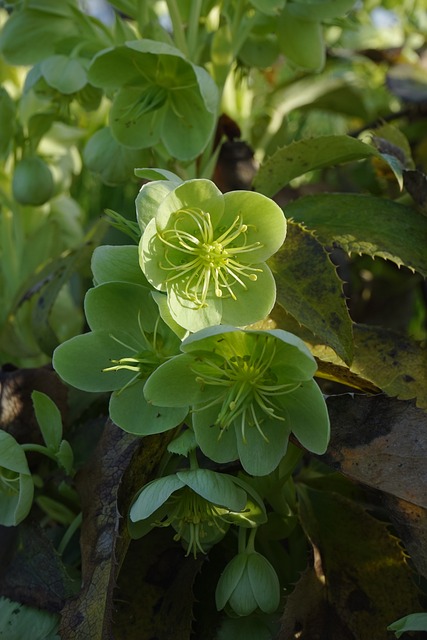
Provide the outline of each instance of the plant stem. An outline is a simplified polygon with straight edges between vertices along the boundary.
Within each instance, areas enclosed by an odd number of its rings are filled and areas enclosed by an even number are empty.
[[[36,444],[25,444],[20,446],[24,452],[33,452],[42,454],[57,462],[57,458],[55,453],[51,450],[45,446]]]
[[[197,58],[196,54],[197,50],[197,41],[199,22],[202,6],[203,0],[192,0],[188,25],[187,40],[189,56],[192,62],[197,63]]]
[[[172,24],[175,42],[179,49],[183,52],[186,57],[189,57],[189,53],[181,18],[176,1],[174,0],[166,0],[166,2],[171,20]]]

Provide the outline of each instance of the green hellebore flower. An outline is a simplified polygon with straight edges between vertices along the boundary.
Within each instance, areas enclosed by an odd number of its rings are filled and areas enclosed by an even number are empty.
[[[32,477],[28,467],[27,459],[24,452],[12,435],[4,431],[0,430],[0,524],[4,526],[15,526],[24,520],[31,508],[34,494],[34,486]]]
[[[193,427],[198,445],[206,456],[218,463],[230,462],[239,458],[245,471],[253,475],[266,475],[275,469],[286,452],[289,436],[292,431],[306,449],[319,454],[324,453],[329,440],[330,428],[326,404],[319,388],[313,378],[316,368],[316,362],[304,343],[296,336],[281,330],[259,331],[243,330],[233,327],[219,326],[200,331],[188,337],[181,344],[182,353],[160,366],[149,378],[143,390],[147,400],[155,405],[174,406],[191,406]]]
[[[143,188],[137,200],[138,219],[143,232],[139,247],[141,267],[150,284],[158,290],[167,292],[167,301],[173,321],[191,332],[222,323],[243,326],[259,321],[266,317],[274,305],[276,294],[274,276],[265,261],[282,246],[286,233],[286,220],[280,207],[270,199],[256,192],[238,191],[222,194],[212,181],[204,179],[195,179],[179,183],[163,180],[157,185]]]
[[[245,552],[237,555],[228,563],[220,577],[216,590],[216,605],[218,610],[223,609],[226,605],[231,608],[233,612],[239,616],[246,616],[259,609],[266,613],[272,613],[278,608],[280,601],[280,584],[275,570],[266,558],[257,552]]]
[[[85,298],[85,313],[91,332],[72,338],[58,347],[53,354],[53,366],[61,377],[72,386],[86,391],[99,392],[113,391],[109,407],[111,419],[125,431],[141,435],[160,433],[172,428],[184,420],[187,413],[187,407],[171,408],[155,407],[147,403],[142,392],[146,379],[155,368],[178,351],[179,339],[164,323],[159,316],[157,306],[153,300],[149,289],[134,282],[119,281],[103,283],[88,291]],[[108,276],[108,269],[100,258],[94,270],[97,281]],[[126,261],[129,252],[119,251],[119,257],[123,259],[122,270],[131,277],[132,271]]]
[[[90,66],[88,77],[92,84],[105,90],[115,90],[110,115],[110,125],[113,136],[125,147],[146,149],[162,143],[170,156],[182,160],[192,160],[204,150],[213,133],[217,118],[218,92],[214,81],[206,70],[189,62],[179,50],[165,43],[146,39],[126,42],[122,45],[102,51],[96,55]]]
[[[136,497],[130,509],[130,532],[133,537],[142,537],[154,526],[161,527],[172,526],[176,532],[175,540],[183,540],[187,545],[187,556],[192,552],[195,558],[198,552],[206,553],[208,549],[224,537],[231,523],[246,527],[254,527],[266,521],[265,508],[261,499],[252,488],[239,478],[205,469],[178,470],[175,474],[154,480],[143,487]]]

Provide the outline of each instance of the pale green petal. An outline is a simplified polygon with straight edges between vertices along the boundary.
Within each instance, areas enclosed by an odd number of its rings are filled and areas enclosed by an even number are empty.
[[[191,332],[195,332],[206,327],[217,325],[221,322],[222,314],[222,299],[215,297],[208,297],[206,301],[207,305],[201,308],[195,303],[192,303],[184,297],[180,295],[181,290],[178,284],[168,287],[168,302],[172,318],[181,326]]]
[[[266,613],[273,613],[278,607],[280,603],[280,583],[276,572],[271,564],[265,557],[258,553],[250,553],[247,564],[247,570],[251,587],[259,608]]]
[[[228,602],[233,611],[240,616],[245,616],[249,615],[256,610],[258,606],[252,590],[252,586],[250,582],[247,567],[247,563],[246,565],[245,569],[235,589],[231,595]],[[249,561],[249,555],[247,561]]]
[[[154,406],[146,401],[143,391],[144,381],[140,380],[124,389],[117,391],[110,398],[109,412],[112,420],[125,431],[141,436],[162,433],[182,423],[188,412],[188,407],[183,407],[175,408]]]
[[[192,369],[193,361],[193,357],[183,354],[174,357],[164,363],[155,370],[148,379],[144,388],[144,394],[148,402],[156,406],[181,407],[198,402],[204,401],[205,396],[210,399],[211,389],[202,389],[200,383],[196,381],[196,375]]]
[[[121,388],[136,374],[127,370],[104,372],[104,368],[112,366],[112,360],[134,356],[134,348],[126,348],[123,344],[129,343],[133,338],[123,331],[116,331],[115,334],[121,344],[111,336],[108,331],[98,331],[76,336],[57,347],[53,355],[53,366],[62,379],[69,384],[79,389],[92,392],[110,391]]]
[[[257,281],[252,281],[245,278],[243,280],[247,288],[245,289],[237,282],[233,289],[237,299],[233,301],[232,297],[222,298],[222,322],[240,327],[260,321],[267,317],[274,305],[276,297],[276,287],[274,278],[271,271],[267,265],[263,264],[253,266],[262,271],[256,273],[257,277]]]
[[[110,112],[110,125],[111,131],[116,140],[127,147],[143,149],[154,146],[160,141],[161,129],[166,107],[167,94],[166,90],[162,90],[152,84],[148,88],[144,86],[124,87],[118,90],[113,101]]]
[[[236,334],[244,332],[233,326],[219,325],[207,327],[187,337],[181,344],[182,351],[189,352],[196,350],[202,350],[211,351],[223,341],[223,335],[230,333]],[[228,339],[234,340],[236,336],[234,335]],[[219,352],[221,350],[215,349]]]
[[[260,242],[262,246],[250,252],[241,254],[242,262],[250,263],[263,262],[278,250],[286,239],[286,219],[282,210],[274,201],[259,193],[248,191],[234,191],[224,194],[225,208],[226,214],[221,223],[228,226],[239,214],[248,228],[245,235],[247,239],[246,244],[250,245],[256,242]]]
[[[159,180],[143,185],[138,194],[135,202],[136,208],[137,220],[142,233],[144,231],[147,225],[155,216],[161,203],[164,199],[179,183],[171,180]]]
[[[236,439],[235,428],[231,428],[222,430],[214,424],[221,404],[205,409],[201,409],[197,406],[193,407],[193,426],[197,442],[203,453],[209,458],[215,462],[220,463],[230,462],[238,459],[238,453]]]
[[[212,225],[215,226],[223,213],[224,209],[224,197],[221,192],[212,181],[205,179],[192,179],[184,182],[173,190],[162,202],[156,217],[157,225],[159,231],[167,228],[174,223],[172,216],[175,212],[182,209],[197,208],[209,213],[211,217]],[[194,224],[189,217],[189,225],[194,226]]]
[[[86,295],[84,304],[87,321],[92,330],[104,330],[114,333],[118,330],[125,330],[134,337],[132,346],[136,345],[138,350],[146,349],[146,343],[141,328],[145,331],[152,332],[158,317],[157,306],[153,300],[149,289],[140,285],[124,282],[107,282],[89,290]]]
[[[276,351],[274,359],[271,366],[271,370],[277,375],[278,382],[281,383],[311,379],[317,369],[317,364],[312,354],[302,340],[296,336],[288,332],[278,329],[260,331],[256,332],[265,336],[270,335],[276,337]]]
[[[217,113],[208,111],[200,93],[194,87],[190,89],[179,89],[169,94],[169,102],[162,121],[161,139],[167,150],[172,157],[177,157],[185,161],[192,160],[204,150],[214,131],[217,121]]]
[[[325,401],[321,391],[315,381],[311,380],[302,383],[300,387],[295,391],[283,397],[281,403],[285,408],[291,429],[303,447],[312,452],[317,454],[321,454],[325,453],[329,442],[330,434],[330,426],[328,413]]]
[[[96,248],[92,256],[91,267],[95,284],[99,285],[103,283],[115,281],[128,282],[148,287],[148,283],[139,265],[138,248],[134,245],[111,246],[107,245],[103,245]]]
[[[208,501],[216,505],[223,506],[233,511],[240,511],[245,507],[247,499],[246,492],[235,485],[232,478],[226,474],[222,474],[206,469],[190,470],[178,471],[176,475],[189,487],[196,493]]]
[[[248,556],[245,554],[239,554],[234,557],[227,565],[221,575],[217,585],[215,597],[216,601],[216,606],[218,610],[223,609],[240,581],[245,570]]]
[[[245,441],[243,441],[241,425],[237,419],[234,424],[236,435],[239,458],[245,471],[251,475],[258,476],[267,475],[273,471],[278,465],[285,454],[287,449],[288,440],[291,429],[289,423],[284,422],[273,418],[264,417],[258,413],[258,418],[261,423],[261,429],[268,441],[267,443],[254,425],[245,424]]]
[[[165,477],[153,480],[144,487],[137,495],[130,509],[130,518],[133,523],[147,518],[155,512],[160,506],[164,504],[173,493],[184,487],[184,483],[175,475],[170,475]]]
[[[158,237],[156,223],[155,219],[152,219],[147,225],[139,243],[139,256],[140,266],[147,279],[152,286],[159,290],[166,290],[166,281],[170,275],[170,272],[165,270],[163,267],[168,265],[165,258],[165,246]]]

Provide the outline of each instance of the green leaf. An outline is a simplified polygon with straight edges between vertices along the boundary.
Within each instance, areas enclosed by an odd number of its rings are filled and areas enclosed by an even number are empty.
[[[16,110],[14,102],[4,87],[0,87],[0,158],[4,159],[8,155],[15,131],[15,112]]]
[[[319,136],[315,138],[300,140],[280,149],[266,160],[261,166],[254,182],[254,188],[265,195],[273,196],[293,179],[310,171],[347,162],[363,159],[372,156],[380,156],[379,152],[373,147],[358,140],[345,135],[332,135],[330,136]]]
[[[402,618],[393,623],[386,628],[389,630],[394,631],[397,638],[400,638],[404,633],[412,631],[427,631],[427,613],[413,613]]]
[[[74,456],[73,451],[70,444],[67,440],[62,440],[60,444],[58,452],[56,457],[59,465],[64,469],[67,474],[71,475],[73,467],[74,460]]]
[[[308,328],[336,351],[345,362],[351,362],[353,354],[352,325],[345,302],[342,290],[342,284],[337,275],[335,267],[326,252],[316,238],[309,231],[294,223],[289,222],[287,238],[282,249],[268,261],[275,275],[277,290],[277,302],[300,323]]]
[[[399,266],[405,266],[427,277],[427,254],[426,249],[427,227],[427,218],[411,208],[390,200],[371,196],[355,194],[323,194],[299,199],[287,205],[286,213],[296,221],[315,231],[316,236],[322,244],[329,246],[338,245],[350,254],[355,253],[384,258],[392,261]]]
[[[31,607],[26,606],[20,603],[12,601],[4,597],[0,597],[0,639],[5,640],[59,640],[60,637],[57,632],[59,625],[59,615]]]
[[[39,425],[45,444],[52,452],[58,452],[62,437],[62,419],[60,411],[52,399],[44,393],[38,391],[34,391],[31,395],[32,400],[37,421]]]

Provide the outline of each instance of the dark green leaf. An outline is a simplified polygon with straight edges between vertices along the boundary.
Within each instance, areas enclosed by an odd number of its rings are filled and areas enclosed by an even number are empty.
[[[345,362],[351,362],[353,353],[352,326],[342,291],[342,285],[337,275],[336,270],[322,246],[311,233],[300,226],[290,222],[285,243],[279,251],[269,262],[275,276],[277,288],[277,302],[301,324],[302,324],[336,351]]]
[[[254,182],[255,189],[267,196],[273,196],[293,179],[310,171],[342,163],[380,155],[376,149],[358,140],[345,135],[333,135],[331,136],[319,136],[315,138],[297,141],[277,151],[262,164]]]
[[[379,257],[393,261],[399,266],[405,265],[427,277],[427,219],[411,208],[389,200],[376,197],[356,194],[323,194],[315,196],[310,196],[296,200],[286,207],[287,216],[313,230],[322,244],[331,246],[338,245],[348,253],[366,254],[372,257]]]

